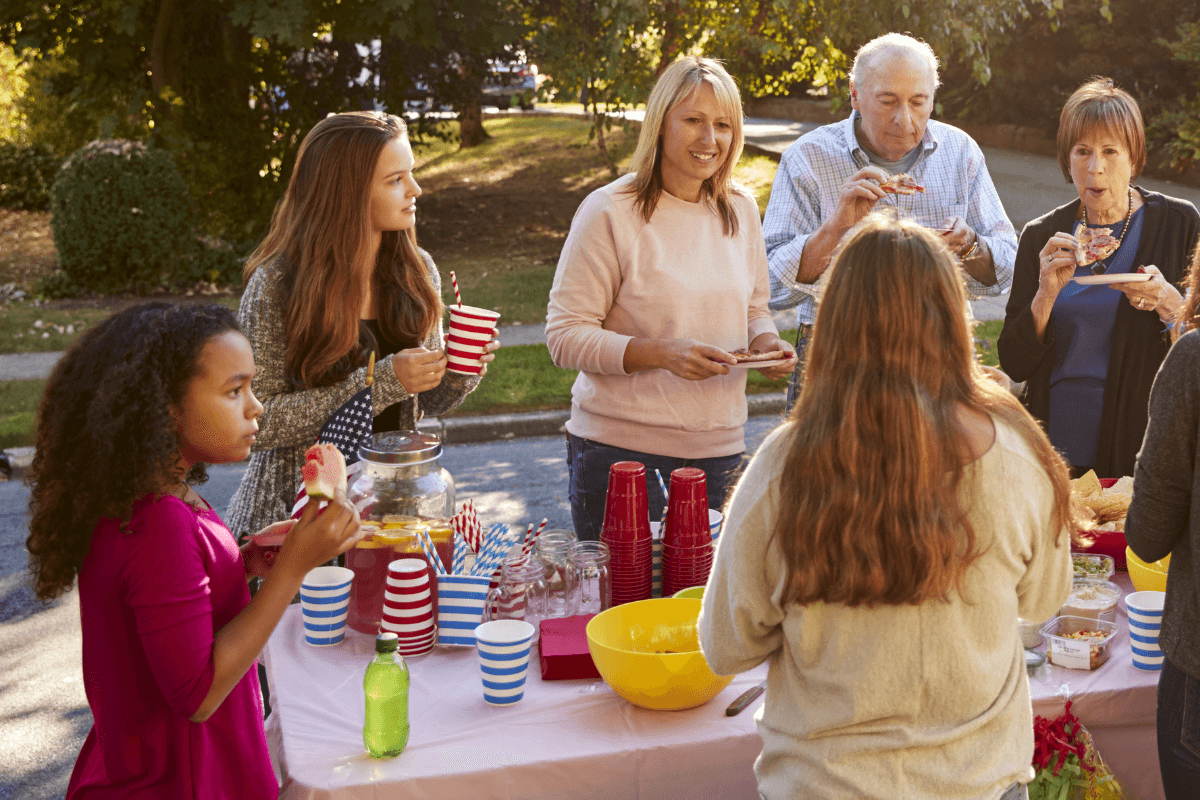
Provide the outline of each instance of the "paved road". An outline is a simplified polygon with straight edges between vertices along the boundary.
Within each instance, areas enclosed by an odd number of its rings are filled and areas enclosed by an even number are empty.
[[[52,800],[63,797],[70,771],[92,721],[82,686],[81,652],[77,597],[73,593],[43,609],[28,589],[25,569],[28,490],[20,483],[0,483],[0,677],[0,800]],[[548,517],[550,527],[572,528],[569,509],[564,439],[558,436],[448,447],[441,462],[455,477],[459,501],[473,498],[483,520],[522,526]],[[200,491],[217,509],[224,509],[240,481],[245,466],[212,467],[210,481]],[[777,422],[777,417],[757,417],[747,424],[748,445],[753,451]]]

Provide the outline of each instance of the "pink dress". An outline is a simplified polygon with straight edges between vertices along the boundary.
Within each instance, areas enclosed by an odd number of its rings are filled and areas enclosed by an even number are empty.
[[[84,684],[95,722],[77,760],[66,795],[67,800],[102,798],[239,798],[246,800],[277,798],[279,790],[267,752],[256,664],[252,667],[205,723],[190,722],[213,681],[212,651],[215,634],[250,602],[241,555],[233,537],[213,510],[196,510],[175,496],[139,499],[124,533],[116,520],[102,519],[97,525],[79,575]]]

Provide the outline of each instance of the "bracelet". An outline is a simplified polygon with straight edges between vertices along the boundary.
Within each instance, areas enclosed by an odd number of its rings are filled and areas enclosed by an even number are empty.
[[[980,249],[979,238],[977,232],[974,237],[974,240],[971,246],[966,253],[959,256],[960,261],[965,261],[974,257]]]

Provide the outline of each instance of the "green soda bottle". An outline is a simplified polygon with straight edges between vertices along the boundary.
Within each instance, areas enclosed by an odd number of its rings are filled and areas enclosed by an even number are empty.
[[[382,632],[376,638],[376,656],[366,669],[363,683],[365,695],[365,719],[363,733],[363,741],[370,755],[375,758],[387,758],[399,755],[407,744],[409,734],[408,699],[410,676],[403,658],[397,654],[398,638],[394,632]]]

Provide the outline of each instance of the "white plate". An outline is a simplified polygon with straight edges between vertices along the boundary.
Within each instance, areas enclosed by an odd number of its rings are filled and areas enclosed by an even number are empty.
[[[1149,273],[1118,273],[1114,274],[1109,274],[1078,276],[1073,278],[1074,281],[1082,285],[1105,285],[1110,284],[1143,282],[1151,279],[1153,275]]]
[[[785,358],[759,362],[749,362],[734,364],[724,364],[731,369],[752,369],[767,368],[787,363],[788,359]]]

